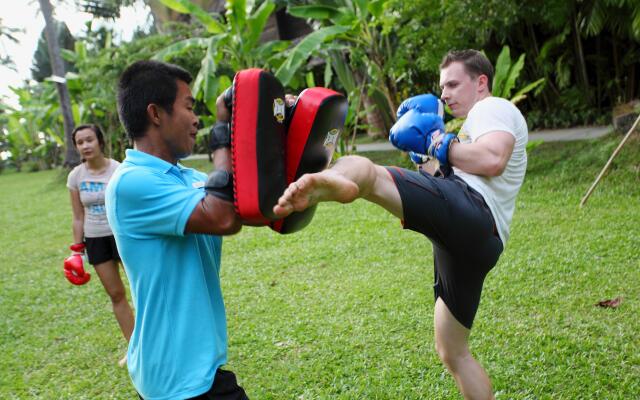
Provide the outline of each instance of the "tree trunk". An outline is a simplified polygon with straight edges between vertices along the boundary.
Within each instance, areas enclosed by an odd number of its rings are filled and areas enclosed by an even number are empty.
[[[73,144],[71,136],[74,126],[70,97],[66,81],[57,78],[56,84],[63,120],[65,135],[65,143],[66,147],[64,165],[65,167],[70,168],[80,163],[80,158]],[[51,0],[39,0],[40,6],[45,22],[45,32],[53,75],[57,77],[64,78],[65,74],[64,67],[58,42],[53,22]]]
[[[591,104],[591,98],[588,77],[582,42],[581,36],[578,24],[578,18],[574,10],[572,17],[573,21],[572,26],[574,41],[576,56],[578,63],[578,73],[579,79],[583,88],[583,92],[586,98],[587,103]]]
[[[362,95],[362,100],[365,107],[366,113],[366,118],[368,127],[367,131],[367,135],[371,137],[382,137],[386,136],[386,126],[384,120],[381,115],[381,111],[377,107],[370,97],[368,95],[366,89]]]

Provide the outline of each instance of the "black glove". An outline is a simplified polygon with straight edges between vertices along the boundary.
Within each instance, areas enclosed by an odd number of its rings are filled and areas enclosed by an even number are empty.
[[[228,122],[224,122],[218,121],[211,129],[210,133],[209,142],[209,150],[212,152],[220,148],[230,148],[230,128]]]
[[[212,195],[226,201],[232,202],[234,200],[233,189],[233,174],[224,170],[216,170],[209,174],[208,179],[204,186],[206,194]]]

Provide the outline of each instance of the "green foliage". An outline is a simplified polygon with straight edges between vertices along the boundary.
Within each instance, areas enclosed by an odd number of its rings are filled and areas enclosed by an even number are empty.
[[[260,36],[269,17],[275,9],[275,4],[268,0],[260,3],[243,0],[227,0],[225,16],[217,15],[212,16],[195,4],[188,0],[160,0],[164,5],[178,12],[191,14],[205,29],[206,35],[198,37],[191,37],[167,47],[153,56],[157,59],[164,60],[178,53],[193,49],[205,50],[192,90],[196,98],[205,104],[209,113],[214,116],[216,112],[215,102],[218,95],[229,86],[234,73],[238,70],[253,67],[274,70],[282,63],[282,52],[289,44],[285,41],[259,42]],[[213,122],[213,118],[205,118],[205,131]]]
[[[116,19],[120,17],[120,11],[122,7],[128,6],[133,4],[136,0],[76,0],[76,2],[83,11],[91,14],[98,18],[111,19]]]
[[[360,128],[368,126],[359,123],[365,117],[370,129],[385,136],[395,119],[395,109],[398,102],[397,93],[397,84],[402,78],[397,76],[389,61],[395,57],[396,45],[396,38],[391,28],[397,20],[393,14],[387,12],[390,1],[386,0],[362,1],[343,1],[296,2],[290,0],[287,11],[292,15],[309,20],[312,24],[320,27],[309,42],[299,44],[289,55],[277,75],[287,80],[287,69],[289,65],[297,66],[302,60],[314,55],[324,59],[333,69],[326,68],[323,75],[325,86],[331,86],[334,70],[337,83],[347,94],[350,106],[346,121],[346,131],[354,130],[351,135],[343,134],[337,150],[342,154],[349,151],[345,141]]]
[[[492,95],[508,99],[515,104],[526,98],[528,93],[544,83],[545,79],[541,78],[533,82],[526,85],[522,88],[511,98],[511,93],[515,88],[516,82],[520,75],[524,65],[525,55],[524,53],[519,56],[517,61],[513,63],[510,56],[510,51],[508,46],[504,46],[495,63],[495,70],[492,88]]]
[[[0,41],[7,40],[11,42],[18,43],[18,40],[16,36],[15,37],[16,33],[23,32],[23,29],[13,28],[7,27],[3,25],[1,18],[0,20]],[[7,54],[4,45],[0,52],[0,66],[11,69],[15,71],[16,67],[13,59],[11,54]]]
[[[33,79],[39,82],[41,82],[52,75],[52,71],[47,42],[46,39],[45,30],[43,29],[41,33],[33,59],[33,64],[31,70]],[[65,23],[54,20],[54,27],[56,34],[56,38],[61,50],[64,49],[71,50],[74,48],[75,38],[73,37]],[[66,61],[63,61],[64,69],[66,72],[75,70],[73,64]]]
[[[44,82],[39,84],[29,85],[23,88],[11,88],[18,97],[21,105],[17,110],[6,106],[0,116],[0,148],[9,154],[8,159],[1,162],[20,171],[25,165],[27,170],[37,170],[50,168],[60,163],[61,151],[64,141],[64,132],[61,113],[58,106],[56,88],[52,82]]]
[[[176,40],[181,40],[194,29],[184,29],[180,26],[174,26],[174,31],[161,35],[152,35],[138,39],[129,43],[123,43],[118,46],[114,46],[109,39],[104,42],[104,47],[90,49],[88,45],[92,41],[82,41],[78,43],[72,56],[78,70],[77,74],[68,74],[69,87],[75,110],[76,123],[87,122],[99,124],[107,136],[107,152],[117,159],[123,159],[125,148],[130,145],[118,118],[116,99],[117,80],[126,67],[136,61],[152,58],[154,54]],[[192,50],[190,51],[176,52],[166,60],[180,65],[194,75],[203,53]]]
[[[359,200],[352,205],[320,204],[312,223],[300,233],[282,236],[266,228],[245,227],[240,234],[224,239],[221,277],[228,319],[229,364],[251,399],[460,399],[455,384],[438,359],[433,344],[432,246],[423,236],[400,228],[399,221],[377,206]],[[629,141],[584,209],[578,208],[579,200],[619,141],[619,135],[593,141],[543,144],[530,153],[528,172],[518,198],[509,244],[485,282],[481,305],[471,334],[471,351],[488,370],[498,399],[634,399],[640,391],[639,352],[640,275],[637,270],[640,251],[637,245],[640,188],[637,169],[640,147],[637,138]],[[115,365],[126,349],[107,296],[96,277],[86,286],[74,287],[63,278],[62,265],[71,236],[68,192],[54,170],[28,174],[1,174],[0,215],[4,226],[0,256],[0,366],[0,398],[131,399],[136,396],[126,369]],[[623,295],[624,299],[619,309],[595,308],[596,301]],[[377,160],[383,164],[396,163],[397,151]]]

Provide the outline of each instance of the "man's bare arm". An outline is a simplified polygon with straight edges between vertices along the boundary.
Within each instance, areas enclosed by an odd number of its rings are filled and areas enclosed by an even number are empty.
[[[496,131],[482,135],[476,142],[467,144],[455,142],[451,144],[448,155],[450,164],[468,173],[486,176],[498,176],[502,174],[510,158],[514,148],[515,143],[515,139],[513,135],[507,132],[501,131]]]
[[[185,228],[185,233],[201,233],[221,235],[229,235],[234,234],[240,231],[242,224],[235,211],[233,203],[229,201],[225,201],[218,197],[207,194],[194,209],[189,219]],[[231,153],[229,148],[222,147],[217,149],[213,152],[213,162],[215,170],[232,171],[232,160]],[[228,121],[230,116],[229,112],[224,104],[223,94],[217,98],[217,119],[220,121]]]

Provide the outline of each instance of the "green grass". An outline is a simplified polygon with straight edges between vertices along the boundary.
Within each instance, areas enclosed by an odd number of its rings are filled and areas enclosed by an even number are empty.
[[[446,374],[433,349],[433,310],[431,245],[421,235],[401,230],[399,222],[374,205],[361,201],[348,206],[321,204],[311,225],[297,234],[281,236],[265,228],[246,228],[238,235],[225,240],[222,279],[229,323],[229,364],[252,399],[459,399],[453,380]],[[640,140],[629,142],[584,209],[577,207],[580,199],[621,138],[614,136],[594,141],[543,144],[529,155],[529,171],[520,196],[507,249],[485,283],[485,290],[470,342],[474,353],[490,373],[498,399],[632,399],[640,394],[640,201]],[[87,286],[73,287],[63,278],[61,265],[71,238],[71,217],[67,192],[54,170],[36,173],[6,173],[1,176],[0,214],[3,226],[0,267],[0,398],[131,399],[135,394],[125,370],[116,366],[126,347],[110,310],[108,298],[95,276]],[[594,307],[596,301],[623,295],[623,303],[617,310]],[[400,160],[397,152],[375,154],[377,162],[394,163]],[[196,162],[208,170],[206,162]]]

